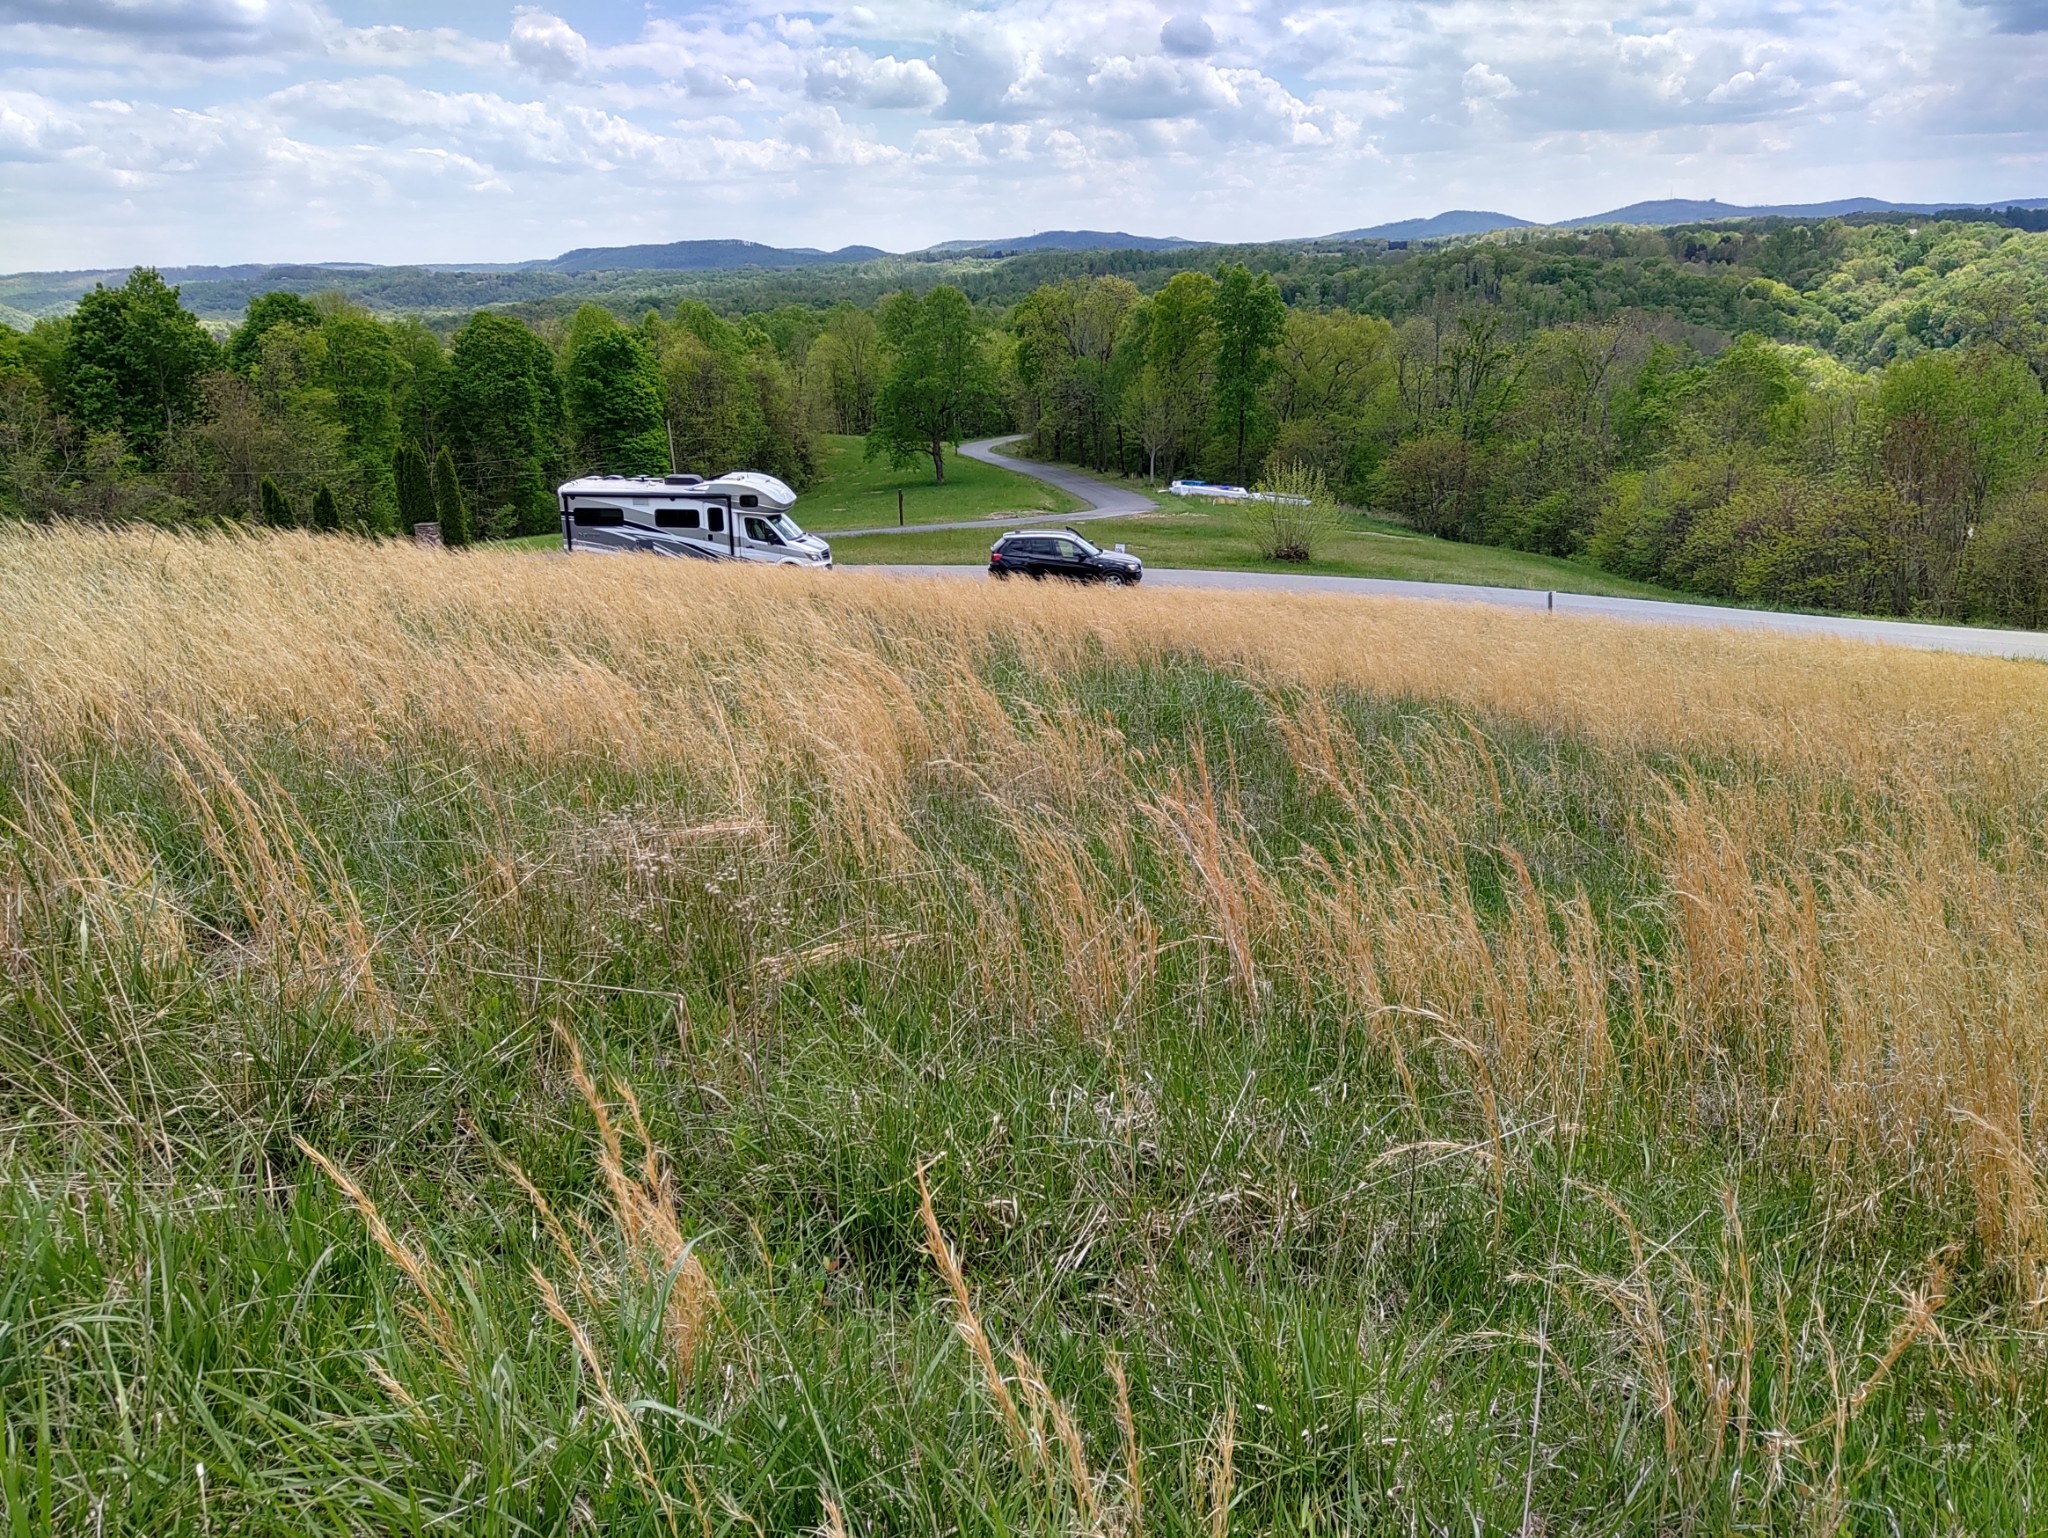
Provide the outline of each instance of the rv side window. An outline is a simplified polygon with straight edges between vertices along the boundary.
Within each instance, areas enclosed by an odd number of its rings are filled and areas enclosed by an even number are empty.
[[[574,520],[579,527],[620,527],[625,521],[623,510],[617,507],[607,506],[581,505],[574,510]]]
[[[783,542],[770,527],[767,520],[757,516],[746,518],[743,523],[746,536],[752,542],[767,545],[780,546]]]
[[[723,508],[713,507],[706,509],[707,528],[711,533],[723,533],[725,526]]]
[[[746,494],[742,493],[737,500],[739,506],[743,508],[753,508],[759,506],[758,497],[754,494]]]
[[[661,508],[656,511],[656,528],[694,530],[700,528],[700,511],[694,507]]]

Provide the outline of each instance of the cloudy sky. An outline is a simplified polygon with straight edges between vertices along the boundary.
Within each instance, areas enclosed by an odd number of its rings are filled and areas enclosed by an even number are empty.
[[[1310,235],[1463,205],[1552,220],[1663,195],[1783,202],[1851,195],[1963,201],[2048,194],[2048,0],[1656,0],[1605,6],[1582,0],[1165,0],[887,0],[782,10],[763,0],[549,0],[0,0],[0,270],[262,260],[517,260],[586,245],[705,236],[896,249],[1078,226],[1217,239]]]

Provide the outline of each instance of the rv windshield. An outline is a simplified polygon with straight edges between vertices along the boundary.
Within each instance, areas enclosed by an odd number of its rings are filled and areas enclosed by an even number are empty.
[[[794,543],[805,537],[802,529],[785,514],[771,514],[762,519],[786,542]]]

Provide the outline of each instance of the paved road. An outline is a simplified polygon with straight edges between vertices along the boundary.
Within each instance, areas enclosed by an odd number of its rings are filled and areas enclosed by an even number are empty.
[[[972,459],[1027,475],[1057,487],[1083,502],[1083,513],[1069,516],[1101,517],[1118,516],[1157,511],[1156,502],[1134,490],[1108,483],[1082,471],[1064,466],[1008,457],[996,451],[1004,446],[1023,441],[1023,434],[972,441],[959,445],[958,452]]]
[[[1820,635],[1937,650],[2048,660],[2048,634],[1728,608],[1714,606],[1467,585],[1296,574],[1156,569],[1146,572],[1145,586],[1288,592],[1362,597],[1387,596],[1443,602],[1481,603],[1528,610],[1599,616],[1641,623],[1672,624]],[[901,565],[866,568],[906,576],[988,579],[980,566]]]
[[[1309,575],[1153,568],[1145,576],[1146,585],[1404,598],[1472,603],[1605,617],[1643,623],[1674,624],[1827,636],[1937,650],[2048,660],[2048,634],[1731,608],[1706,605],[1471,585]],[[1136,492],[1103,482],[1076,469],[997,455],[996,448],[1022,439],[1019,435],[960,444],[960,454],[1041,479],[1088,503],[1088,510],[1061,521],[1120,517],[1155,510],[1157,504]],[[909,576],[982,577],[980,566],[904,566],[872,568]],[[1050,520],[1042,515],[1033,518],[922,525],[925,529],[1008,526]],[[896,533],[891,529],[859,532]]]
[[[1014,517],[923,523],[914,525],[826,531],[826,537],[833,539],[966,529],[999,529],[1037,524],[1060,526],[1069,523],[1123,517],[1157,510],[1157,503],[1135,491],[1106,483],[1076,469],[1011,458],[995,451],[1002,446],[1022,441],[1022,434],[959,443],[956,452],[966,457],[1038,479],[1069,493],[1083,504],[1083,510],[1061,516],[1042,512]]]

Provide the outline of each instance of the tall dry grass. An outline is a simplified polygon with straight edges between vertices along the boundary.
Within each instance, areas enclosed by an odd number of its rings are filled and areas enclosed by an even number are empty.
[[[1898,1186],[1962,1213],[2007,1308],[2030,1320],[2048,1297],[2048,862],[2048,675],[2036,666],[1809,640],[1682,631],[1407,603],[1175,592],[1117,594],[411,550],[295,537],[252,540],[54,533],[0,537],[0,699],[21,859],[0,881],[0,951],[23,977],[52,954],[154,974],[244,975],[287,1004],[315,995],[379,1035],[425,1021],[463,966],[539,966],[558,914],[644,902],[649,923],[676,923],[678,872],[740,921],[687,934],[720,970],[732,1019],[722,1049],[750,1064],[775,992],[811,968],[931,966],[959,1015],[1016,1032],[1070,1029],[1116,1064],[1165,1013],[1183,1030],[1337,1020],[1337,1050],[1386,1067],[1408,1114],[1386,1161],[1469,1160],[1494,1194],[1496,1228],[1537,1142],[1723,1139],[1816,1183],[1842,1210]],[[1900,1327],[1838,1377],[1827,1425],[1753,1423],[1756,1395],[1784,1394],[1812,1346],[1775,1338],[1735,1206],[1717,1277],[1670,1262],[1614,1207],[1635,1261],[1618,1274],[1556,1267],[1542,1282],[1614,1330],[1616,1370],[1652,1410],[1670,1454],[1714,1480],[1731,1460],[1799,1468],[1819,1508],[1837,1497],[1846,1430],[1905,1352],[1938,1336],[1947,1260],[1900,1302]],[[722,1307],[629,1084],[599,1082],[567,1035],[560,1067],[595,1121],[607,1236],[570,1228],[521,1170],[510,1171],[560,1256],[571,1290],[534,1278],[628,1443],[642,1434],[612,1390],[589,1322],[619,1293],[658,1294],[669,1363],[684,1382]],[[411,754],[478,766],[467,911],[431,937],[382,923],[265,759],[283,743],[344,777]],[[925,1188],[924,1241],[1007,1443],[1072,1531],[1137,1531],[1145,1520],[1143,1460],[1121,1361],[1108,1358],[1123,1445],[1090,1453],[1070,1403],[1021,1350],[1005,1362]],[[1090,681],[1141,678],[1191,658],[1241,690],[1245,716],[1285,757],[1292,813],[1257,804],[1225,741],[1132,747]],[[150,762],[175,787],[197,836],[181,867],[63,777],[66,764],[112,751]],[[659,802],[578,811],[567,793],[538,843],[491,786],[625,769],[665,787]],[[447,1275],[390,1229],[348,1174],[319,1156],[420,1295],[413,1315],[451,1362],[462,1354]],[[1631,871],[1622,903],[1542,809],[1577,761]],[[1196,1456],[1202,1526],[1227,1531],[1239,1472],[1234,1403]],[[967,807],[995,831],[965,853],[934,830]],[[1540,761],[1508,743],[1533,737],[1569,748]],[[627,1449],[638,1477],[659,1488],[643,1443]],[[1124,1112],[1134,1167],[1143,1111]]]

